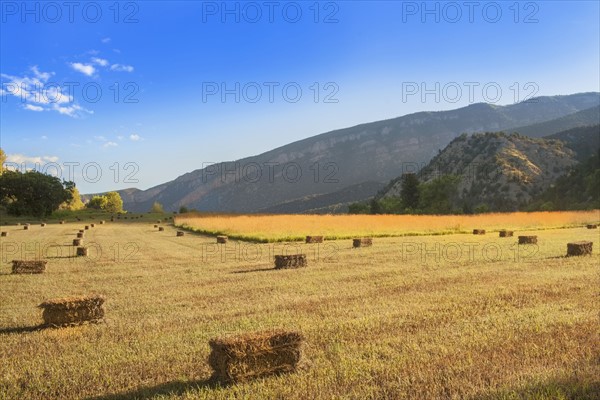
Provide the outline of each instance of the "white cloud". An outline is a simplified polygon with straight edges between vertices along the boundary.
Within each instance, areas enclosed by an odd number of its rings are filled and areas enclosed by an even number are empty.
[[[57,162],[60,158],[56,156],[46,156],[48,155],[40,156],[29,156],[18,153],[14,154],[8,154],[6,158],[6,162],[10,162],[20,164],[37,164],[41,165],[45,164],[49,162]]]
[[[89,114],[93,114],[93,111],[84,108],[78,105],[74,104],[70,106],[60,106],[57,104],[53,104],[52,109],[58,112],[63,115],[66,115],[71,117],[78,118],[85,114],[85,113]]]
[[[111,70],[121,72],[132,72],[134,71],[134,67],[129,65],[116,64],[112,64],[110,68]]]
[[[118,145],[117,143],[110,141],[107,142],[102,146],[106,148],[111,147],[117,147]]]
[[[42,72],[39,71],[38,66],[34,66],[30,68],[32,72],[33,72],[36,78],[42,81],[46,82],[54,73]]]
[[[94,136],[94,139],[98,141],[103,141],[103,142],[107,141],[106,137],[102,136]]]
[[[111,40],[111,38],[109,37],[104,37],[106,38],[102,38],[101,41],[101,42],[105,44],[110,42]]]
[[[124,136],[119,135],[118,137],[117,135],[117,139],[121,141],[124,140]]]
[[[129,136],[130,140],[134,141],[138,141],[141,140],[141,136],[137,134],[132,134]]]
[[[91,59],[93,63],[101,66],[104,67],[108,66],[109,63],[108,60],[96,57],[94,57]]]
[[[29,104],[26,104],[22,107],[28,110],[39,112],[44,111],[44,109],[43,107]]]
[[[70,66],[75,70],[87,76],[92,76],[96,71],[94,67],[92,65],[79,63],[70,63]]]

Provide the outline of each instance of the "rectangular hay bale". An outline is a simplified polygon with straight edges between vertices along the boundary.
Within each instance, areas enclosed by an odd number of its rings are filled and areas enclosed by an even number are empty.
[[[275,269],[279,269],[298,268],[307,266],[307,260],[305,254],[294,254],[290,255],[275,255]]]
[[[361,247],[367,247],[372,246],[372,238],[354,238],[353,241],[353,246],[354,248]]]
[[[323,236],[306,236],[306,243],[323,243]]]
[[[43,309],[42,317],[46,325],[55,326],[77,325],[86,322],[95,322],[101,320],[104,316],[104,312],[103,305],[105,298],[101,296],[83,296],[79,297],[71,297],[52,299],[41,303],[38,307]]]
[[[301,357],[301,347],[303,339],[302,335],[296,332],[275,331],[253,333],[231,338],[213,339],[208,342],[211,348],[208,362],[214,371],[213,378],[224,383],[235,383],[276,374],[292,372],[296,370]]]
[[[45,272],[47,262],[46,260],[12,260],[12,274],[36,274]]]

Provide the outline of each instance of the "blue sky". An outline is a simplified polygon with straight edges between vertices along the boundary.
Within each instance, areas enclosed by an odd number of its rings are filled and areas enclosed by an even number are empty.
[[[0,32],[1,114],[1,145],[13,163],[39,164],[46,172],[60,171],[62,178],[73,178],[83,194],[130,187],[149,188],[209,163],[242,158],[330,130],[421,111],[451,109],[486,100],[496,104],[511,104],[533,95],[553,95],[600,90],[600,10],[598,1],[480,2],[326,2],[157,2],[73,2],[71,7],[61,2],[1,2]]]

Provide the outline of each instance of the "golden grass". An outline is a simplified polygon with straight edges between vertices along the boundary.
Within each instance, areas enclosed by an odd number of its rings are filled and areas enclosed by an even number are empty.
[[[177,238],[173,226],[166,227],[167,234],[158,234],[151,223],[111,222],[87,233],[91,255],[86,258],[72,257],[71,237],[75,226],[54,224],[27,232],[9,225],[10,237],[0,239],[4,256],[0,268],[0,399],[78,399],[115,400],[136,399],[324,399],[453,399],[486,400],[525,399],[548,400],[562,399],[593,400],[600,394],[600,342],[598,338],[598,267],[600,260],[598,231],[584,228],[557,229],[518,233],[539,235],[538,246],[516,245],[517,238],[500,238],[496,235],[460,235],[378,238],[370,248],[353,249],[351,239],[317,244],[291,243],[307,255],[310,268],[273,271],[273,254],[281,254],[287,243],[254,244],[232,240],[217,246],[214,237],[192,234]],[[224,387],[211,385],[210,339],[279,329],[302,333],[304,365],[295,373],[251,381]],[[62,329],[27,330],[40,323],[39,303],[50,298],[81,295],[100,292],[108,298],[105,323]],[[10,275],[10,262],[24,249],[30,257],[36,243],[49,255],[48,273],[40,275]],[[594,242],[592,256],[564,257],[567,243],[579,240]]]
[[[310,235],[323,235],[327,239],[339,239],[365,236],[374,237],[384,237],[460,233],[471,233],[474,228],[482,228],[490,232],[504,229],[521,230],[545,229],[580,226],[600,220],[600,210],[593,211],[497,213],[493,214],[432,216],[428,215],[216,215],[190,214],[180,215],[175,218],[175,225],[198,232],[213,235],[227,235],[231,238],[261,242],[299,241]]]

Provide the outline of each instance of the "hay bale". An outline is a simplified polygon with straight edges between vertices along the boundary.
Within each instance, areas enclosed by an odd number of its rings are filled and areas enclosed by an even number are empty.
[[[36,274],[45,272],[47,262],[46,260],[12,260],[12,274]]]
[[[158,225],[156,224],[155,223],[153,227],[155,228],[158,228]]]
[[[504,230],[500,230],[499,233],[499,237],[512,237],[514,233],[513,231]]]
[[[367,247],[372,246],[372,238],[354,238],[353,241],[353,246],[354,248],[361,247]]]
[[[89,225],[86,225],[84,228],[84,230],[89,230],[90,229]]]
[[[100,224],[105,224],[105,222],[106,221],[102,220],[101,219]]]
[[[306,243],[323,243],[323,236],[306,236]]]
[[[164,231],[164,227],[160,227],[159,226],[158,231]]]
[[[62,224],[65,224],[65,221],[63,220],[58,223]]]
[[[83,234],[84,232],[85,234],[85,230],[81,229],[79,230],[78,231],[78,232]]]
[[[184,236],[184,232],[182,231],[177,231],[177,234],[175,234],[179,237],[180,236]]]
[[[88,254],[88,248],[84,247],[77,247],[76,251],[76,255],[79,256],[87,256]]]
[[[307,260],[305,254],[295,254],[291,255],[275,255],[275,269],[285,269],[305,267],[307,266]]]
[[[110,220],[112,222],[114,222],[114,217],[111,217]]]
[[[228,242],[228,237],[226,236],[220,235],[216,237],[218,245],[219,244],[224,244]]]
[[[537,244],[537,236],[518,236],[518,244]]]
[[[3,230],[0,234],[1,237],[6,237],[8,236],[8,232],[4,231]]]
[[[253,333],[231,338],[221,338],[209,340],[211,351],[208,361],[214,371],[213,378],[221,383],[233,383],[246,381],[250,379],[263,377],[277,374],[295,372],[301,357],[301,347],[303,339],[302,334],[295,332],[276,331]]]
[[[594,224],[589,224],[585,227],[587,227],[587,229],[597,229],[598,227],[598,225]]]
[[[593,242],[589,241],[580,241],[567,244],[567,256],[575,256],[590,255],[592,254]]]
[[[79,246],[83,244],[83,239],[81,238],[76,238],[78,239],[73,239],[73,246]]]
[[[80,297],[73,297],[53,299],[41,303],[38,307],[43,309],[42,317],[46,325],[55,326],[77,325],[86,322],[96,322],[102,319],[105,313],[103,308],[103,304],[105,300],[103,296],[84,296]]]
[[[41,223],[40,225],[41,227],[45,227],[46,225],[46,223]]]
[[[474,235],[484,235],[486,233],[485,229],[474,229],[473,232]]]
[[[29,225],[24,225],[23,228],[25,230],[29,230]]]
[[[91,228],[94,228],[95,226],[94,222],[93,224],[92,222],[90,225]]]
[[[155,223],[160,224],[162,221],[160,219],[155,221],[157,222]]]
[[[84,238],[84,233],[82,232],[80,232],[76,234],[76,237],[82,239],[80,238]]]

